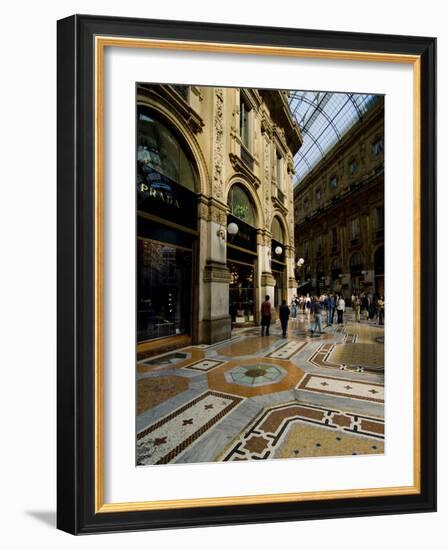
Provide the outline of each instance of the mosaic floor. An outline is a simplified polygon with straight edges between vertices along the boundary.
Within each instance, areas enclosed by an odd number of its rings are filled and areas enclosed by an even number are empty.
[[[278,323],[271,327],[271,336],[261,337],[258,329],[237,330],[230,340],[213,345],[191,346],[139,361],[136,368],[137,384],[137,442],[136,459],[138,465],[332,456],[384,453],[384,328],[369,321],[355,323],[349,309],[344,325],[323,326],[323,335],[310,334],[307,320],[303,317],[289,323],[287,339],[282,338]]]

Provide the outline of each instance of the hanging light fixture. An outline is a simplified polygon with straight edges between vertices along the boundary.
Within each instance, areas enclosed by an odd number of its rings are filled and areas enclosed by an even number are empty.
[[[281,246],[277,246],[274,251],[275,251],[276,255],[280,256],[282,254],[283,250]]]
[[[232,236],[236,235],[239,231],[239,228],[237,224],[233,222],[232,222],[228,224],[227,229],[228,234]]]

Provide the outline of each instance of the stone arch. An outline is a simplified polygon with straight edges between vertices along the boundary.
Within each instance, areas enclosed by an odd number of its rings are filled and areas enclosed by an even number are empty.
[[[253,189],[251,185],[242,177],[237,174],[232,176],[228,182],[226,187],[226,191],[225,195],[227,204],[228,200],[228,196],[231,189],[237,183],[249,196],[254,207],[256,220],[256,225],[254,226],[258,229],[265,227],[265,219],[263,214],[263,210],[260,199],[257,194]]]
[[[199,188],[195,192],[210,195],[211,192],[210,178],[206,162],[199,144],[190,128],[185,123],[185,122],[163,103],[153,102],[150,98],[143,96],[138,96],[137,105],[145,106],[152,110],[160,116],[160,118],[166,122],[168,126],[174,129],[180,141],[187,147],[193,158],[198,172]]]

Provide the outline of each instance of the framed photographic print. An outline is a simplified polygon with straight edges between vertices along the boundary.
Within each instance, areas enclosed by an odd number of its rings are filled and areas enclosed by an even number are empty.
[[[58,22],[58,527],[72,534],[434,511],[436,500],[435,425],[436,314],[435,147],[435,38],[428,38],[75,15]]]

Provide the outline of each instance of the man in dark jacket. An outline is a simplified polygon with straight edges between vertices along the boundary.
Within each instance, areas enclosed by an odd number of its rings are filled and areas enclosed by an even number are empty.
[[[290,314],[290,310],[285,300],[283,300],[281,305],[279,309],[279,316],[282,328],[282,334],[283,338],[286,338],[288,322]]]
[[[269,336],[269,328],[271,321],[271,307],[270,297],[266,294],[265,300],[261,306],[261,336],[264,336],[265,330],[266,328],[266,335]]]

